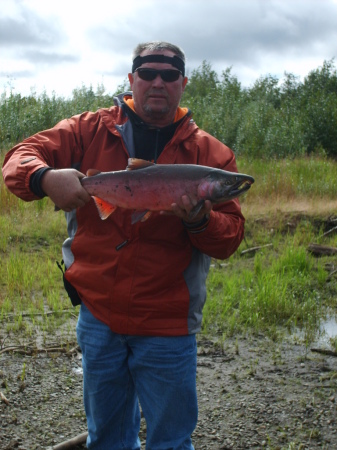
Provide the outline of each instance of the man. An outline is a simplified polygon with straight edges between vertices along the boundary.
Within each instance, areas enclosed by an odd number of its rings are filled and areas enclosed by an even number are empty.
[[[185,195],[168,212],[153,213],[148,220],[131,225],[131,211],[118,209],[105,221],[100,220],[93,201],[79,182],[89,168],[107,171],[126,169],[128,157],[136,157],[162,164],[200,164],[237,172],[234,155],[230,149],[196,126],[188,109],[178,106],[187,82],[185,75],[185,56],[180,48],[166,42],[152,42],[138,45],[134,52],[132,72],[128,74],[132,91],[115,98],[115,106],[95,112],[87,112],[60,122],[54,128],[34,135],[12,149],[6,157],[3,169],[4,179],[9,189],[20,198],[29,201],[48,195],[55,204],[66,212],[69,236],[62,247],[65,266],[64,282],[73,303],[81,305],[77,328],[78,341],[83,353],[84,401],[88,427],[87,447],[91,449],[139,450],[140,404],[147,424],[147,450],[193,449],[191,436],[197,422],[196,370],[196,334],[201,328],[202,311],[206,298],[205,284],[211,257],[225,259],[235,251],[243,238],[244,220],[237,199],[214,207],[208,200],[192,222],[188,217],[194,203]]]

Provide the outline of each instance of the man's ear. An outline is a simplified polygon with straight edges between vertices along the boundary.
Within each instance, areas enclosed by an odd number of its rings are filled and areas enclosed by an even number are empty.
[[[184,76],[182,84],[183,90],[184,90],[188,81],[188,79],[189,78],[185,77]]]
[[[134,78],[132,73],[129,73],[128,76],[129,81],[131,89],[132,91],[132,87],[134,80]]]

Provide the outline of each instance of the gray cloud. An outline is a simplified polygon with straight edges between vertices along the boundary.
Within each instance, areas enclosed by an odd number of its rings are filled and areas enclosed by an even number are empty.
[[[116,67],[111,70],[106,70],[102,71],[98,70],[97,73],[102,75],[116,77],[127,77],[127,75],[131,70],[131,60],[130,58],[130,62],[125,62],[120,64]]]
[[[56,65],[60,63],[72,63],[80,61],[80,57],[78,56],[56,52],[51,52],[36,50],[27,50],[22,53],[23,57],[37,64],[41,64]]]
[[[97,27],[88,31],[92,45],[130,53],[135,45],[140,41],[157,39],[168,40],[182,46],[186,53],[188,61],[193,62],[205,60],[215,63],[220,62],[230,65],[244,61],[247,65],[257,63],[262,55],[282,55],[311,54],[323,44],[332,59],[337,53],[337,29],[336,24],[337,4],[327,0],[295,0],[287,2],[283,0],[243,0],[234,2],[221,0],[187,0],[180,2],[161,0],[160,7],[152,11],[144,9],[141,14],[129,15],[127,25],[123,24],[125,18],[116,19],[112,27]]]
[[[8,79],[17,78],[28,78],[33,77],[35,72],[34,71],[26,70],[17,71],[11,72],[9,75],[8,73],[4,71],[0,71],[0,77],[7,77]]]
[[[61,23],[57,19],[53,20],[44,20],[20,2],[15,2],[20,12],[14,17],[0,17],[0,44],[6,53],[11,55],[15,55],[15,59],[35,65],[40,64],[57,65],[61,63],[67,63],[78,62],[80,58],[76,55],[66,54],[62,51],[58,50],[60,46],[64,45],[66,41],[66,37]],[[30,77],[34,76],[34,71],[18,70],[10,74],[18,78]]]
[[[2,46],[11,47],[11,46],[32,44],[45,44],[45,40],[38,35],[34,29],[26,27],[25,23],[23,23],[15,19],[9,18],[0,18],[0,42]]]
[[[50,15],[43,17],[40,10],[29,9],[34,3],[12,0],[19,12],[6,17],[6,8],[0,9],[0,42],[2,59],[23,83],[25,75],[29,77],[28,83],[35,77],[41,84],[41,74],[48,72],[49,66],[60,75],[55,80],[52,73],[45,83],[61,85],[62,74],[67,72],[75,84],[77,79],[95,83],[96,79],[107,79],[111,83],[124,80],[131,67],[131,55],[134,47],[140,42],[152,40],[166,40],[181,46],[186,52],[188,75],[205,60],[220,72],[232,66],[232,73],[246,85],[267,72],[279,77],[286,71],[297,75],[309,67],[316,68],[326,60],[337,58],[337,2],[332,0],[148,0],[131,2],[126,14],[116,14],[114,2],[106,0],[97,0],[94,6],[97,12],[101,7],[103,12],[98,24],[97,16],[92,15],[92,26],[87,26],[85,35],[80,34],[69,42],[69,37],[83,17],[86,24],[88,12],[92,11],[86,2],[71,0],[71,5],[78,4],[78,13],[74,18],[74,26],[68,35],[61,16],[66,0],[49,0],[57,12],[56,17]]]
[[[62,31],[62,27],[59,23],[53,22],[52,23],[44,21],[23,6],[21,4],[22,14],[18,18],[0,17],[0,45],[8,48],[19,45],[24,47],[34,45],[45,47],[48,46],[61,43],[64,39]]]

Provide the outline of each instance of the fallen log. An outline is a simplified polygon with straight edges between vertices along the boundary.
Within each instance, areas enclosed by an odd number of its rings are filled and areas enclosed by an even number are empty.
[[[259,250],[265,248],[270,247],[272,246],[271,242],[270,244],[267,244],[259,246],[252,247],[246,250],[244,250],[239,254],[242,256],[250,253],[254,254]]]
[[[326,246],[312,243],[308,245],[308,251],[315,256],[326,256],[337,255],[337,248],[329,246]]]
[[[331,350],[318,348],[311,348],[311,351],[314,352],[326,355],[331,356],[337,357],[337,352]]]
[[[53,450],[66,450],[71,449],[78,445],[85,444],[88,434],[89,433],[85,432],[77,436],[61,443],[56,445],[57,446],[52,447]]]

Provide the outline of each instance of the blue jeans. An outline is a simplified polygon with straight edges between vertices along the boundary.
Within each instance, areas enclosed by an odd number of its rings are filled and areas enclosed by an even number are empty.
[[[191,435],[196,425],[198,412],[196,386],[196,335],[171,337],[133,336],[113,333],[105,324],[95,318],[82,303],[77,326],[77,338],[82,351],[84,403],[88,428],[87,448],[98,450],[140,450],[140,441],[138,436],[140,427],[140,404],[146,421],[147,431],[146,450],[194,450],[191,439]]]

